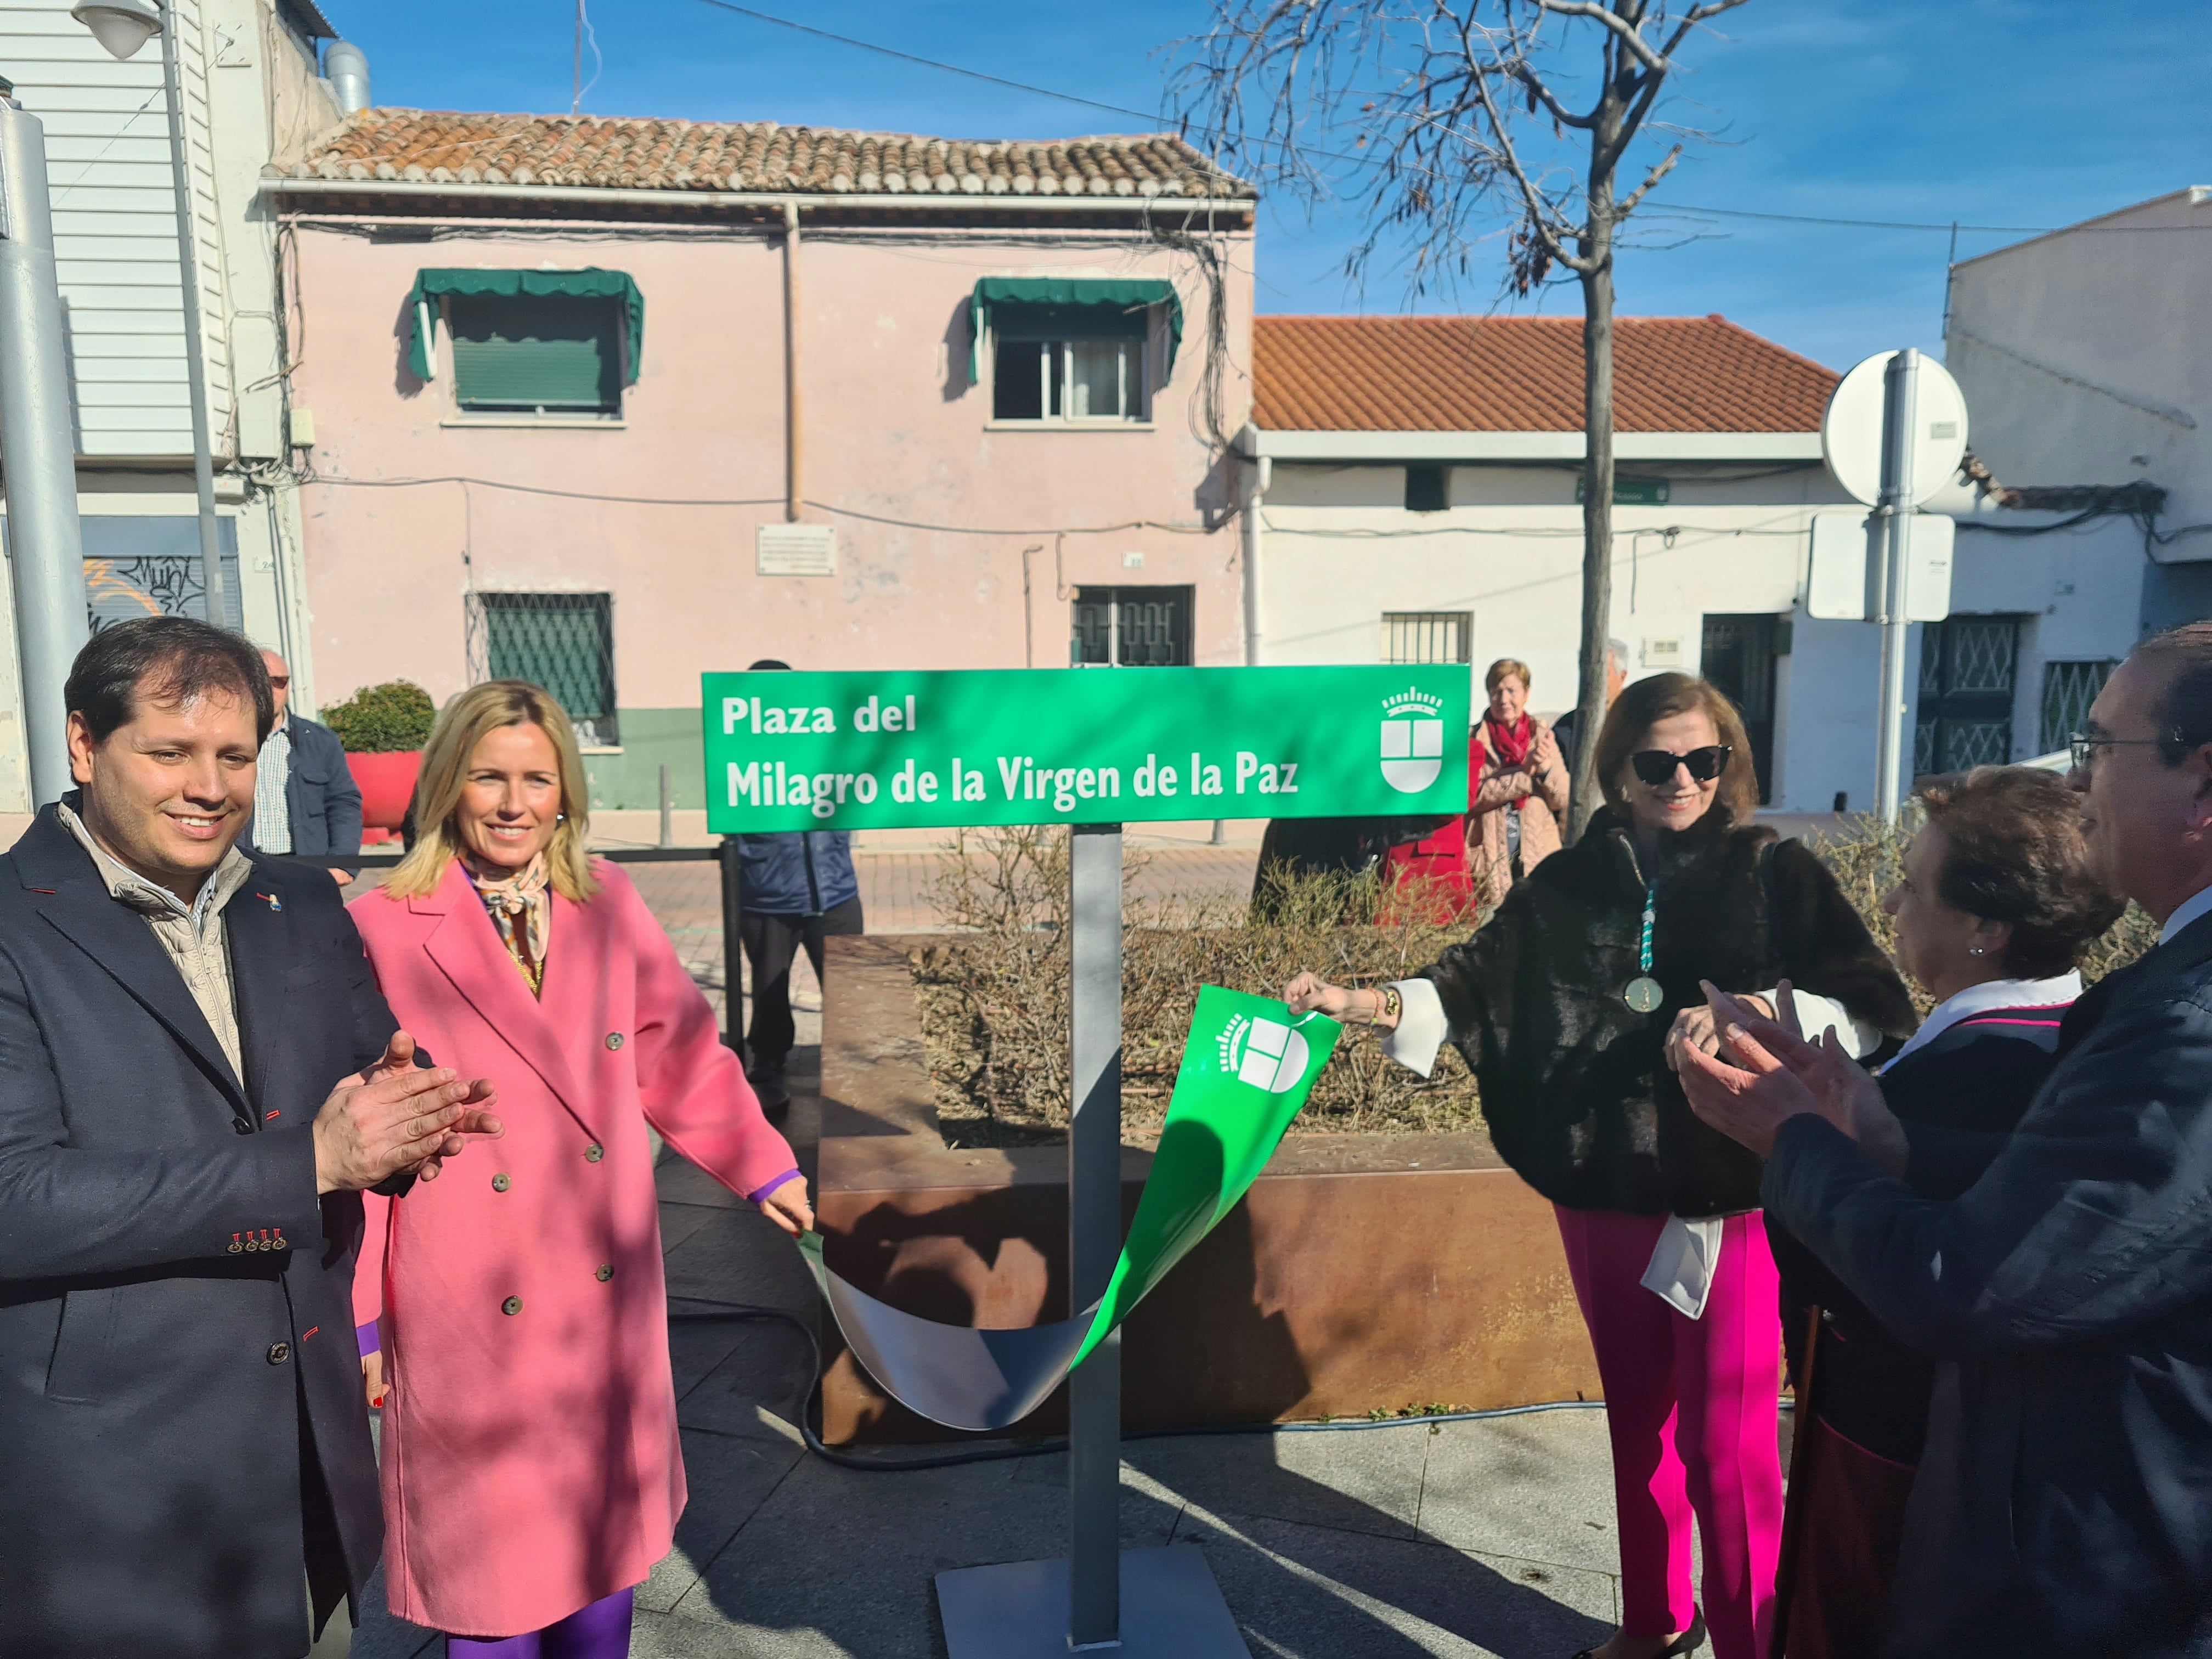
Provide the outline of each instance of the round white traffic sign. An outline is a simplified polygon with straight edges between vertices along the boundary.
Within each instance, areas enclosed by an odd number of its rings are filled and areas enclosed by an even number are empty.
[[[1881,502],[1887,370],[1897,352],[1870,356],[1853,368],[1839,383],[1829,400],[1821,427],[1825,459],[1832,473],[1851,496],[1871,506]],[[1968,441],[1966,401],[1956,382],[1939,363],[1921,355],[1913,378],[1913,408],[1905,412],[1911,440],[1907,446],[1904,505],[1917,507],[1954,478]]]

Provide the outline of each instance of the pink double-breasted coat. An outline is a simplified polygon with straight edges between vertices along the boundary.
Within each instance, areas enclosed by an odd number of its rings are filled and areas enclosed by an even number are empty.
[[[736,1056],[721,1043],[710,1008],[635,888],[617,866],[595,864],[602,890],[583,905],[555,896],[541,996],[534,1000],[458,862],[428,897],[362,896],[349,907],[393,1014],[440,1064],[495,1081],[504,1139],[478,1142],[401,1199],[372,1200],[356,1285],[356,1322],[380,1319],[387,1372],[381,1467],[389,1604],[398,1617],[453,1634],[498,1638],[542,1629],[599,1598],[640,1583],[668,1549],[687,1494],[678,1435],[648,1121],[681,1154],[741,1194],[754,1192],[794,1166],[791,1147],[764,1120]]]

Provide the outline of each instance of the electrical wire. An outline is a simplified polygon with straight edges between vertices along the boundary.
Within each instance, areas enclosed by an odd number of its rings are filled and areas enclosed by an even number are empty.
[[[817,27],[726,0],[700,0],[701,3],[761,22],[908,64],[1036,96],[1133,118],[1158,130],[1172,125],[1180,135],[1192,133],[1212,139],[1223,136],[1218,130],[1170,121],[1169,118],[1007,78]],[[1726,208],[1666,201],[1650,210],[1650,217],[1679,213],[1821,227],[1923,233],[2039,235],[2073,231],[2092,234],[2137,234],[2151,231],[2212,231],[2212,224],[2170,226],[2029,226],[1886,221]],[[1315,157],[1369,168],[1385,165],[1377,156],[1315,150]]]
[[[784,497],[741,499],[647,497],[564,489],[454,475],[439,477],[391,479],[319,477],[313,482],[332,488],[402,489],[448,484],[541,496],[620,505],[716,507],[781,507]],[[884,526],[939,533],[986,537],[1114,534],[1144,528],[1179,534],[1211,535],[1219,532],[1206,527],[1145,520],[1097,526],[1035,529],[960,526],[893,518],[811,500],[802,504],[816,510]]]
[[[805,1318],[787,1310],[732,1304],[711,1304],[705,1310],[671,1310],[667,1316],[671,1325],[774,1322],[797,1330],[806,1341],[811,1362],[809,1385],[792,1417],[810,1453],[839,1468],[873,1473],[908,1473],[1053,1455],[1069,1449],[1066,1437],[1054,1437],[1022,1444],[983,1446],[905,1459],[858,1455],[830,1449],[820,1437],[823,1382],[820,1342],[814,1328]],[[1604,1401],[1576,1400],[1480,1410],[1425,1413],[1408,1416],[1305,1422],[1217,1425],[1122,1431],[1118,1438],[1124,1443],[1157,1439],[1291,1433],[1348,1432],[1498,1419],[1562,1411],[1604,1410]]]

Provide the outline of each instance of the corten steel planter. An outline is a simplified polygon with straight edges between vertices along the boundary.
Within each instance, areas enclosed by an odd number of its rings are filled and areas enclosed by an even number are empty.
[[[345,760],[362,796],[364,829],[398,832],[410,805],[422,760],[422,750],[370,753],[347,752]]]
[[[1510,1172],[1480,1135],[1292,1135],[1244,1200],[1140,1307],[1124,1328],[1124,1421],[1134,1428],[1310,1419],[1442,1402],[1471,1409],[1600,1396],[1595,1370],[1549,1205]],[[1066,1316],[1066,1147],[948,1151],[939,1132],[907,951],[943,939],[890,935],[828,940],[817,1214],[828,1263],[860,1290],[926,1317],[985,1327],[1018,1328]],[[953,1437],[890,1400],[856,1363],[824,1310],[823,1437],[831,1443],[908,1443]],[[1133,1213],[1151,1155],[1127,1149],[1123,1158],[1124,1214]],[[1023,1425],[1021,1432],[1054,1433],[1065,1427],[1065,1389]]]

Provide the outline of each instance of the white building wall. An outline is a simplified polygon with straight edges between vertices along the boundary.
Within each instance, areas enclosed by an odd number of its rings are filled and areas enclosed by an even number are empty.
[[[2002,482],[2013,485],[2118,484],[2145,478],[2170,492],[2162,528],[2212,522],[2212,349],[2206,346],[2201,320],[2212,314],[2212,187],[2197,186],[1960,264],[1953,271],[1946,363],[1967,394],[1973,447]],[[2193,535],[2162,550],[2166,560],[2212,560],[2212,535]]]
[[[46,0],[15,0],[0,5],[0,52],[20,100],[46,127],[59,282],[76,399],[77,450],[87,458],[166,458],[191,453],[174,196],[160,41],[152,40],[130,61],[112,60],[64,5]],[[215,192],[204,0],[173,0],[179,20],[181,78],[193,175],[203,348],[216,431],[230,426],[222,228]]]
[[[1473,692],[1489,662],[1510,655],[1530,665],[1532,708],[1553,715],[1573,703],[1579,633],[1582,528],[1573,472],[1564,469],[1465,465],[1451,469],[1448,512],[1406,512],[1402,467],[1308,465],[1276,461],[1263,511],[1263,653],[1268,664],[1373,663],[1383,660],[1385,612],[1471,611]],[[1838,790],[1848,791],[1855,811],[1872,804],[1875,630],[1863,624],[1809,623],[1801,607],[1812,513],[1849,502],[1820,467],[1775,471],[1768,465],[1712,470],[1759,477],[1673,477],[1666,506],[1616,506],[1612,634],[1628,646],[1632,678],[1674,667],[1698,672],[1705,615],[1769,612],[1793,617],[1791,653],[1778,664],[1773,806],[1780,811],[1827,811]]]
[[[59,0],[0,0],[0,63],[46,134],[82,514],[105,520],[145,520],[147,552],[187,544],[175,521],[192,520],[191,432],[170,143],[159,39],[126,62],[112,60]],[[246,631],[294,656],[300,707],[315,707],[300,563],[295,488],[287,468],[284,372],[273,219],[257,198],[262,168],[283,147],[297,147],[337,117],[316,71],[314,49],[279,22],[270,0],[176,0],[201,301],[200,330],[221,517],[238,535],[235,580]],[[11,605],[0,592],[0,811],[23,811],[29,803]]]

